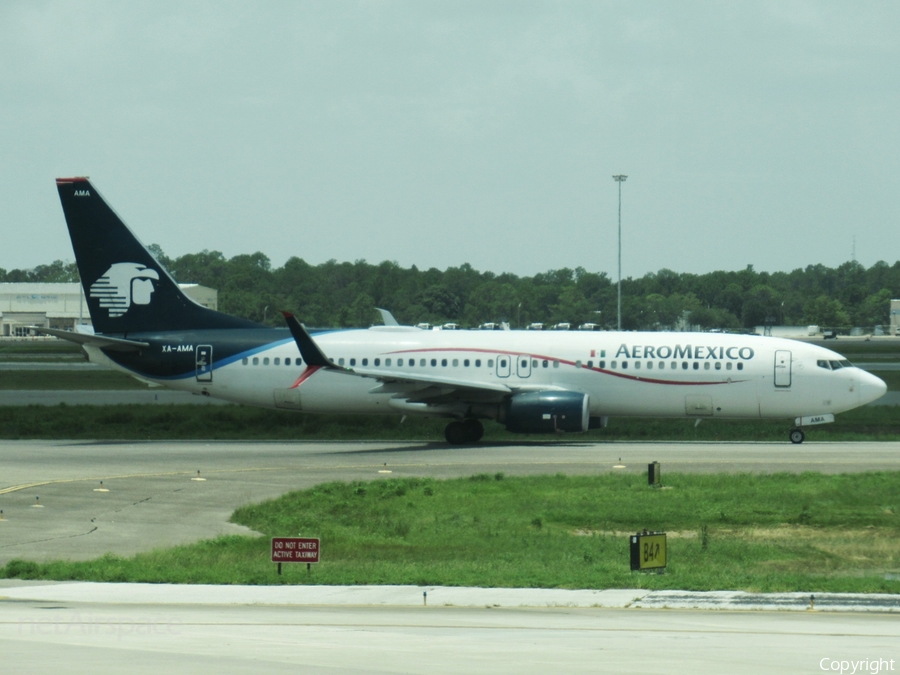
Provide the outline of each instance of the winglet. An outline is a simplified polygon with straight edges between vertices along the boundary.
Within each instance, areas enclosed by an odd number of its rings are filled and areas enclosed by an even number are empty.
[[[380,308],[375,308],[381,315],[384,326],[399,326],[399,324],[395,318],[389,310]]]
[[[335,368],[335,364],[329,359],[325,355],[316,344],[302,325],[292,313],[286,311],[282,311],[291,333],[300,351],[302,357],[307,365],[312,366]]]

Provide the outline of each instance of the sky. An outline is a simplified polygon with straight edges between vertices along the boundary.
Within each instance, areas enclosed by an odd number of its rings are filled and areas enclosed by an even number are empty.
[[[0,267],[9,270],[73,258],[53,179],[86,175],[143,242],[159,244],[170,258],[207,249],[231,256],[262,251],[276,268],[295,255],[314,265],[330,259],[444,268],[468,263],[478,270],[528,275],[566,267],[617,275],[618,173],[629,176],[622,186],[622,275],[636,277],[664,268],[697,274],[717,270],[786,271],[816,263],[833,267],[855,258],[863,265],[900,260],[900,3],[812,1],[516,1],[227,2],[1,0],[0,10]]]

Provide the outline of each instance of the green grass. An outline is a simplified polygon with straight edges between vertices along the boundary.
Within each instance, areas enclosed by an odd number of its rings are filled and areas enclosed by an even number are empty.
[[[366,416],[318,415],[238,406],[144,405],[94,406],[62,406],[29,406],[0,408],[0,439],[173,440],[419,440],[443,442],[445,420],[410,417],[404,423],[396,416]],[[698,426],[690,419],[613,418],[607,428],[582,434],[548,435],[512,435],[496,423],[486,422],[485,442],[601,442],[617,440],[636,441],[670,440],[675,441],[786,441],[790,421],[762,421],[705,420]],[[900,410],[890,406],[862,407],[838,416],[836,423],[807,428],[807,439],[811,441],[875,440],[880,441],[900,441]]]
[[[32,355],[36,356],[53,355],[81,355],[81,345],[60,340],[0,340],[0,360],[9,355]]]
[[[667,474],[666,489],[648,488],[645,476],[617,474],[570,477],[565,475],[513,478],[501,474],[442,481],[427,479],[389,479],[372,482],[330,483],[236,510],[231,520],[261,532],[261,537],[232,536],[125,558],[107,556],[90,562],[9,562],[2,574],[26,578],[229,584],[396,584],[522,587],[607,588],[838,592],[900,592],[900,582],[885,578],[900,571],[900,473],[879,472],[847,475],[701,475]],[[278,577],[268,555],[270,536],[320,536],[323,562],[308,575],[304,567],[288,565],[285,575]],[[666,575],[630,573],[628,534],[643,529],[668,531],[668,567]]]
[[[87,369],[83,370],[8,370],[0,371],[0,390],[104,390],[147,389],[147,385],[126,374],[116,371],[100,369]]]

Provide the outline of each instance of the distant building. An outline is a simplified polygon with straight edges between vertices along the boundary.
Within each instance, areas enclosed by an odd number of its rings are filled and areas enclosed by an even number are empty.
[[[890,302],[890,335],[896,336],[900,334],[900,299],[892,299]]]
[[[0,337],[24,337],[30,335],[29,326],[63,329],[73,329],[76,324],[92,325],[80,283],[0,283]],[[217,290],[196,284],[178,284],[185,294],[200,305],[217,310]]]

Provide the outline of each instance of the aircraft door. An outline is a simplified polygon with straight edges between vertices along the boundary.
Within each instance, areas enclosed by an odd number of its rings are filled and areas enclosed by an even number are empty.
[[[511,373],[511,357],[507,355],[498,355],[496,358],[496,373],[498,377],[503,378],[509,377]]]
[[[531,371],[531,357],[528,355],[520,355],[516,358],[517,366],[517,373],[520,378],[525,378],[530,377]]]
[[[212,345],[198,345],[195,352],[196,366],[196,382],[212,382],[213,376],[212,362],[213,350]]]
[[[791,386],[791,366],[792,356],[791,351],[785,350],[778,350],[775,352],[774,375],[774,383],[775,387],[783,388],[787,388]]]

